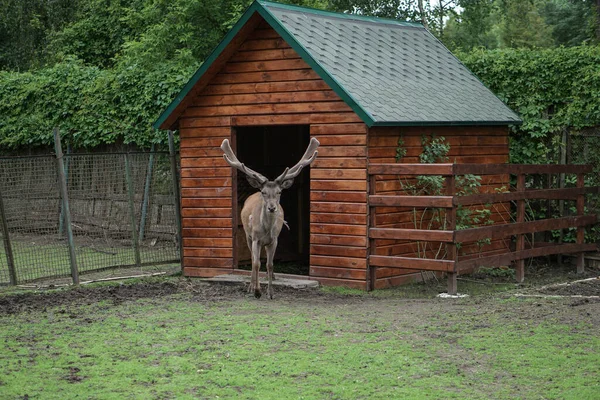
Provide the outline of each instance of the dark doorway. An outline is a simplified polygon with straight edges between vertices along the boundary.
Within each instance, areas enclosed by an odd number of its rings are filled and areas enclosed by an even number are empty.
[[[262,174],[272,181],[283,172],[286,167],[292,167],[300,160],[309,143],[310,130],[308,125],[294,125],[290,126],[244,127],[236,127],[236,153],[239,160],[250,168]],[[310,168],[305,168],[299,176],[295,178],[293,186],[282,192],[280,203],[284,210],[285,217],[290,229],[284,226],[279,237],[279,241],[275,256],[275,272],[305,275],[309,275],[310,185]],[[237,252],[238,268],[251,268],[250,250],[248,248],[239,214],[245,201],[249,196],[257,191],[248,184],[244,174],[238,171],[237,184],[237,211],[238,215]]]

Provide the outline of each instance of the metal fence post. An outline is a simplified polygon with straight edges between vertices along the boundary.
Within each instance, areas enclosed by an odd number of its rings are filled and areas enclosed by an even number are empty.
[[[179,243],[179,247],[180,263],[183,263],[183,254],[182,231],[181,211],[180,208],[181,205],[180,196],[179,180],[177,168],[176,157],[173,135],[173,133],[170,129],[168,132],[168,137],[169,149],[171,165],[171,172],[173,185],[175,209],[175,214],[177,230],[177,235]]]
[[[60,190],[61,194],[64,213],[64,221],[68,240],[71,274],[74,284],[79,284],[79,277],[74,242],[71,223],[71,219],[69,206],[67,185],[65,171],[63,155],[60,138],[59,128],[54,128],[53,132],[54,134],[56,156]]]
[[[150,195],[150,188],[152,183],[152,179],[154,159],[154,152],[155,148],[154,143],[151,148],[151,152],[149,158],[146,176],[143,199],[142,202],[141,217],[139,231],[139,241],[142,242],[144,238],[145,232],[145,228],[147,217]]]
[[[134,197],[133,184],[131,174],[131,168],[130,163],[129,154],[125,154],[125,167],[126,179],[128,195],[129,211],[131,222],[131,226],[133,247],[135,259],[135,263],[138,268],[141,264],[141,258],[140,254],[136,222],[134,204]]]
[[[17,278],[13,255],[12,248],[9,235],[8,226],[4,205],[1,192],[0,193],[0,215],[1,225],[3,233],[3,241],[8,265],[9,277],[11,285],[16,285],[18,281],[17,282]]]

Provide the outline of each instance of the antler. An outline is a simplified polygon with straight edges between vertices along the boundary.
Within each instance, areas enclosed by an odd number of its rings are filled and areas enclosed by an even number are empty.
[[[238,160],[236,156],[232,150],[228,139],[224,139],[220,147],[224,153],[223,157],[228,164],[233,167],[241,171],[247,175],[247,177],[256,180],[261,186],[269,180],[259,173],[247,167],[242,163]]]
[[[300,160],[296,165],[291,168],[286,168],[282,175],[275,179],[275,182],[280,184],[284,181],[293,179],[300,174],[301,170],[305,167],[311,164],[315,159],[318,153],[317,149],[320,143],[317,139],[313,137],[310,141],[309,146]]]

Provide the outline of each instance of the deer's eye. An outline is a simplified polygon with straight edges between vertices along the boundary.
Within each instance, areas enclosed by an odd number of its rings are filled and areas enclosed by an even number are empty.
[[[277,191],[276,194],[279,195],[281,194],[281,191]]]

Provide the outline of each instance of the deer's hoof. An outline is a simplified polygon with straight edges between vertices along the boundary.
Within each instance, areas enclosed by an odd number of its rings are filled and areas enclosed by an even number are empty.
[[[254,294],[255,298],[259,299],[261,296],[262,295],[260,290],[259,289],[255,289]]]

